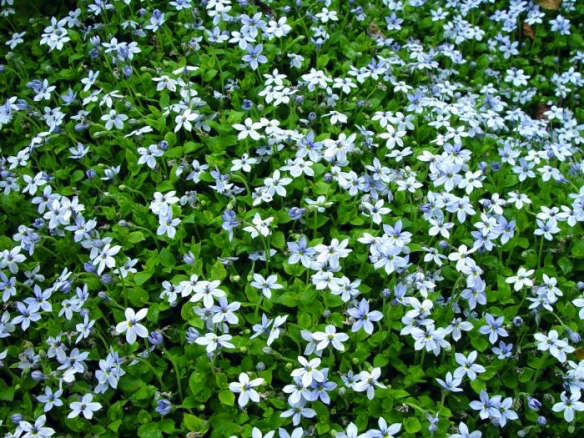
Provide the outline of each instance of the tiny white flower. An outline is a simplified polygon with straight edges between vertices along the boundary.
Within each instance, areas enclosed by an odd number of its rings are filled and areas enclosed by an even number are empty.
[[[239,406],[242,408],[248,404],[249,400],[257,403],[260,399],[258,392],[254,388],[263,384],[265,379],[261,378],[257,378],[250,381],[249,376],[245,373],[240,373],[239,378],[239,382],[233,382],[229,384],[229,389],[235,393],[239,393],[238,402]]]
[[[144,325],[137,323],[146,317],[148,309],[144,308],[135,313],[132,308],[127,308],[125,311],[126,320],[117,324],[116,329],[117,334],[126,333],[126,339],[129,344],[133,344],[136,340],[137,336],[144,338],[148,337],[148,331]]]
[[[93,402],[93,394],[85,394],[79,402],[72,402],[70,405],[71,411],[66,418],[74,418],[82,414],[85,418],[89,420],[93,418],[93,413],[101,409],[102,405],[97,402]]]
[[[337,333],[336,328],[332,325],[327,325],[324,332],[316,332],[312,334],[313,339],[318,342],[316,346],[317,350],[323,350],[328,347],[329,343],[333,345],[334,348],[342,352],[345,350],[344,347],[343,342],[346,342],[349,338],[348,334],[342,333]]]
[[[535,271],[532,269],[528,270],[521,266],[518,271],[516,276],[508,277],[505,282],[509,284],[514,284],[514,290],[519,291],[526,286],[529,287],[533,286],[533,280],[529,278]]]
[[[563,410],[564,417],[567,422],[572,422],[574,418],[575,411],[584,411],[584,403],[579,401],[581,395],[580,390],[576,389],[575,391],[571,391],[570,396],[567,396],[565,391],[560,394],[561,401],[553,405],[552,410],[555,412],[562,412]]]
[[[259,235],[266,237],[272,233],[269,227],[274,218],[273,217],[269,217],[264,220],[262,220],[261,216],[257,212],[252,220],[252,225],[245,227],[244,230],[250,233],[252,239],[256,238]]]

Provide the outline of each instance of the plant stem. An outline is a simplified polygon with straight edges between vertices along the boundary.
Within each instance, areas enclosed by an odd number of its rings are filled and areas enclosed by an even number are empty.
[[[176,376],[176,380],[179,397],[181,401],[181,404],[184,400],[184,397],[181,382],[181,378],[178,367],[172,356],[168,351],[169,350],[164,349],[164,352],[166,356],[171,363],[173,367]]]
[[[135,360],[136,359],[145,364],[150,370],[156,378],[160,387],[160,390],[164,389],[164,384],[161,377],[156,372],[156,370],[151,363],[147,360],[139,356],[135,356]]]

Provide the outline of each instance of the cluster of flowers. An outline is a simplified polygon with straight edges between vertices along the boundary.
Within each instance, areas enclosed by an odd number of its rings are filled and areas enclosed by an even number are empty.
[[[50,437],[56,434],[157,436],[182,433],[280,438],[331,434],[338,437],[392,437],[402,433],[474,438],[504,434],[521,436],[572,433],[583,409],[584,363],[580,346],[584,317],[582,228],[584,220],[584,126],[580,107],[584,53],[576,26],[584,12],[573,0],[561,3],[516,0],[496,5],[486,0],[449,0],[440,6],[423,0],[281,2],[249,0],[92,0],[57,17],[22,19],[13,0],[0,0],[1,27],[6,29],[0,78],[5,99],[0,108],[0,210],[0,290],[3,307],[0,319],[0,399],[12,402],[0,408],[0,427],[8,438]]]

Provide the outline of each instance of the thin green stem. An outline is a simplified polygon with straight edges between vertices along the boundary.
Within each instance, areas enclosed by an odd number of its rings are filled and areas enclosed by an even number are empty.
[[[153,374],[157,380],[161,391],[165,387],[161,377],[161,376],[158,375],[155,368],[153,366],[149,361],[139,356],[135,356],[134,359],[136,359],[145,364],[150,370]]]
[[[544,240],[544,236],[542,234],[540,241],[540,243],[538,253],[538,269],[541,268],[542,261],[542,257]]]
[[[184,396],[182,388],[181,380],[181,376],[177,365],[172,356],[168,351],[169,350],[164,349],[165,356],[166,356],[169,361],[172,365],[175,373],[176,380],[178,392],[179,397],[181,401],[181,404],[184,400]]]

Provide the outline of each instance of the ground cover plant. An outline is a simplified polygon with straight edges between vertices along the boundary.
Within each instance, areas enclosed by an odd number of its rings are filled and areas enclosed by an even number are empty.
[[[582,5],[573,0],[375,0],[172,0],[106,0],[59,2],[0,0],[0,297],[0,430],[4,437],[266,437],[519,437],[564,436],[583,429],[584,352],[581,336],[584,326],[584,162]]]

